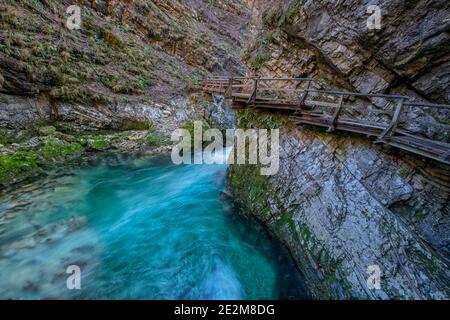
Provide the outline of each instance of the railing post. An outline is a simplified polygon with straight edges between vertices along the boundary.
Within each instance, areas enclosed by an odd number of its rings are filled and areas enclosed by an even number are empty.
[[[302,111],[305,104],[306,99],[309,93],[308,89],[309,90],[311,85],[311,81],[308,81],[308,84],[306,89],[304,93],[300,99],[298,105],[298,110],[296,110],[294,114],[301,114],[301,110]]]
[[[392,136],[394,135],[396,130],[398,126],[399,121],[401,112],[402,112],[405,100],[404,98],[400,98],[397,103],[395,111],[392,120],[390,124],[383,133],[379,136],[378,140],[381,141],[387,136],[391,137]]]
[[[232,98],[233,89],[234,79],[232,78],[231,77],[228,81],[228,87],[225,94],[225,98]]]
[[[254,86],[253,91],[247,103],[248,105],[252,105],[254,108],[256,105],[256,101],[258,86],[258,79],[256,76],[254,79]]]
[[[341,95],[339,101],[338,106],[337,106],[332,118],[330,127],[328,128],[327,132],[331,132],[335,131],[337,122],[338,122],[339,116],[342,110],[344,102],[344,97],[345,96]]]

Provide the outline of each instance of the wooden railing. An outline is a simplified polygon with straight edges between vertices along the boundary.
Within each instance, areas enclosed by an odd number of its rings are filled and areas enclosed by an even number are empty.
[[[233,108],[238,109],[248,108],[257,109],[282,110],[290,112],[292,121],[300,125],[313,125],[327,128],[329,132],[339,130],[363,134],[369,137],[374,137],[376,143],[387,144],[450,165],[450,144],[445,141],[449,136],[448,131],[444,129],[444,136],[434,139],[427,138],[411,129],[415,125],[419,125],[421,123],[401,122],[401,118],[410,108],[429,109],[435,109],[441,116],[450,120],[450,105],[418,102],[407,96],[390,94],[378,94],[350,92],[328,89],[313,89],[312,84],[316,81],[311,78],[294,78],[216,77],[202,81],[202,90],[207,93],[221,95],[233,100]],[[348,116],[347,107],[355,105],[346,103],[357,98],[362,98],[373,104],[378,100],[383,100],[383,105],[393,105],[392,115],[387,118],[385,108],[373,108],[364,113],[378,112],[377,120]],[[380,118],[384,118],[386,122],[380,122]]]

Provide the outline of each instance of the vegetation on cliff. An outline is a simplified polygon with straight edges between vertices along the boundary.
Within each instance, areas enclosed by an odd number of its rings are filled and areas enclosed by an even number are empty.
[[[88,153],[110,150],[146,150],[167,144],[167,133],[161,134],[161,127],[168,126],[167,131],[177,121],[181,127],[187,110],[181,110],[179,119],[164,105],[189,92],[199,79],[214,72],[240,74],[244,69],[238,55],[244,36],[243,28],[249,13],[246,4],[203,1],[192,3],[175,0],[160,2],[150,1],[85,1],[5,0],[0,5],[0,94],[5,108],[0,115],[3,128],[0,138],[0,183],[19,181],[53,164],[76,160]],[[81,27],[72,31],[66,24],[70,15],[66,10],[71,5],[78,5],[81,10]],[[44,97],[36,108],[25,112],[31,99]],[[152,120],[164,122],[157,127],[152,124]],[[142,103],[138,111],[132,105]],[[121,112],[117,109],[117,104],[124,106]],[[87,110],[96,105],[95,111]]]
[[[22,181],[28,178],[44,173],[46,169],[51,169],[56,164],[68,164],[82,160],[83,156],[97,152],[113,151],[121,153],[129,150],[133,152],[145,152],[165,145],[166,141],[152,125],[147,125],[147,129],[134,130],[117,132],[112,131],[98,132],[63,132],[52,126],[45,125],[35,129],[23,130],[16,130],[2,129],[1,133],[3,137],[0,147],[0,185],[6,185]]]
[[[68,16],[66,9],[74,3],[67,1],[5,0],[0,6],[0,25],[2,30],[0,34],[0,74],[3,85],[2,91],[15,94],[35,95],[46,91],[55,99],[71,102],[88,103],[107,102],[139,99],[143,100],[156,93],[162,98],[181,94],[194,85],[195,81],[211,72],[223,72],[227,69],[234,73],[241,73],[237,54],[242,35],[232,25],[220,28],[216,16],[232,16],[237,23],[244,22],[246,10],[235,3],[226,5],[208,3],[204,10],[198,11],[181,1],[172,0],[165,4],[156,4],[152,1],[139,1],[122,3],[107,1],[80,1],[82,26],[77,30],[71,30],[65,26]]]

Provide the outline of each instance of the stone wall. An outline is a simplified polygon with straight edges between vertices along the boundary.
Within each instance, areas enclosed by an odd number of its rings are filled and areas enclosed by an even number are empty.
[[[280,169],[279,174],[269,177],[263,177],[256,166],[231,166],[229,172],[229,186],[238,203],[245,207],[244,212],[254,215],[266,224],[290,249],[300,268],[306,275],[308,287],[316,298],[346,299],[350,298],[367,299],[442,299],[450,296],[448,263],[450,242],[449,193],[437,187],[411,163],[409,157],[389,155],[374,147],[365,140],[352,136],[320,133],[311,129],[298,129],[288,126],[281,132]],[[373,265],[378,265],[382,273],[381,290],[369,290],[367,269]],[[447,168],[436,168],[436,173],[444,172]]]
[[[252,71],[263,76],[286,77],[311,77],[318,81],[313,85],[317,88],[330,88],[367,93],[389,93],[407,95],[418,101],[438,103],[449,103],[450,99],[449,83],[450,53],[449,23],[450,5],[446,0],[423,0],[414,2],[403,0],[381,1],[356,0],[350,1],[333,1],[285,0],[269,6],[266,1],[258,1],[259,27],[256,39],[248,48],[244,56]],[[450,136],[449,111],[407,107],[400,120],[402,127],[430,138],[449,142]],[[377,98],[368,100],[356,99],[346,100],[345,113],[351,116],[381,123],[389,122],[393,112],[393,102]],[[369,30],[366,23],[370,15],[367,11],[370,5],[378,5],[381,10],[381,30]]]

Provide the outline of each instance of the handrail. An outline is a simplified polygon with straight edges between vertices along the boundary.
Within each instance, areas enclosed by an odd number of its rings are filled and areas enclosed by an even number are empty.
[[[336,90],[322,89],[294,89],[295,91],[304,92],[323,93],[346,96],[365,97],[374,97],[390,99],[405,99],[403,106],[409,106],[424,107],[444,109],[450,109],[450,104],[439,104],[423,102],[418,102],[411,100],[412,98],[407,96],[392,94],[364,93],[356,92],[349,92]],[[310,78],[278,78],[260,77],[262,78],[254,77],[246,77],[214,78],[215,77],[203,80],[207,82],[211,81],[213,82],[220,81],[220,83],[227,84],[229,80],[251,80],[255,81],[256,78],[258,82],[265,81],[302,81],[317,82],[317,80]],[[266,90],[270,90],[277,91],[277,88],[265,88],[263,87],[259,89]],[[279,91],[283,91],[281,88]]]
[[[331,89],[311,89],[310,84],[317,81],[312,78],[292,78],[246,77],[216,77],[202,80],[203,91],[213,94],[220,94],[233,100],[233,108],[256,108],[275,109],[293,112],[292,117],[295,123],[313,125],[328,128],[328,132],[339,130],[363,134],[369,137],[375,137],[377,143],[386,144],[436,160],[446,164],[450,166],[450,144],[443,141],[428,139],[419,134],[415,134],[401,127],[400,117],[407,107],[432,108],[450,110],[450,104],[439,104],[417,101],[412,97],[396,94],[350,92]],[[354,119],[349,122],[342,114],[345,108],[345,96],[352,97],[379,98],[389,100],[394,109],[389,124],[375,122],[367,123],[360,119]],[[285,82],[284,87],[268,85],[267,82]],[[307,82],[308,85],[306,89],[293,82]],[[316,95],[309,95],[309,93],[324,94],[320,98]],[[327,114],[331,109],[331,115]]]

